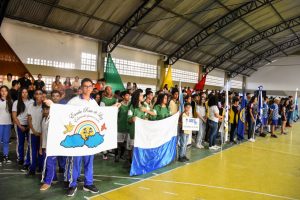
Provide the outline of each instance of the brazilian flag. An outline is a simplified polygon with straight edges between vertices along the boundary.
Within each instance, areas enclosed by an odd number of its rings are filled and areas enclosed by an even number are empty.
[[[108,54],[107,62],[106,65],[106,69],[104,75],[104,77],[106,81],[106,85],[108,85],[112,87],[113,92],[117,90],[124,91],[125,89],[121,78],[114,63],[110,54]]]

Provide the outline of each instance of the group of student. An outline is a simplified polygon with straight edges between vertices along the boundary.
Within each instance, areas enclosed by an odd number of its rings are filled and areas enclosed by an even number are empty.
[[[209,150],[215,151],[219,150],[218,139],[220,126],[224,118],[225,94],[218,91],[195,91],[185,88],[181,91],[176,86],[170,90],[166,89],[154,93],[149,87],[145,92],[135,86],[134,90],[130,88],[122,92],[118,91],[113,92],[113,88],[105,84],[105,79],[100,80],[101,87],[95,89],[95,85],[90,78],[83,78],[78,88],[66,88],[62,91],[53,89],[49,97],[44,87],[35,88],[32,98],[29,94],[29,86],[19,81],[13,83],[10,88],[4,84],[0,88],[0,137],[3,147],[2,164],[11,164],[8,153],[12,123],[17,137],[17,162],[29,176],[34,176],[37,171],[42,173],[43,184],[39,190],[48,190],[53,182],[57,181],[56,168],[56,162],[59,167],[59,172],[64,174],[64,181],[68,196],[72,196],[76,193],[78,182],[84,182],[84,190],[94,193],[100,192],[93,183],[93,164],[94,156],[81,156],[67,157],[46,155],[49,115],[49,109],[53,103],[92,106],[118,106],[118,148],[113,150],[115,162],[119,162],[120,158],[124,159],[127,151],[127,162],[129,167],[132,160],[135,134],[134,124],[137,117],[146,120],[161,120],[177,113],[180,109],[179,94],[182,92],[184,99],[183,108],[178,125],[178,136],[179,140],[178,151],[178,162],[184,162],[189,161],[186,154],[188,146],[194,141],[196,148],[203,149],[207,145]],[[281,133],[286,134],[285,128],[291,126],[291,112],[293,112],[293,97],[269,100],[266,96],[264,100],[262,125],[259,129],[257,134],[266,137],[265,129],[271,124],[271,137],[277,137],[274,132],[278,125],[278,119],[281,126]],[[243,138],[236,136],[241,110],[241,98],[238,93],[229,92],[230,108],[229,112],[230,134],[230,143],[242,142]],[[257,97],[247,94],[246,125],[248,129],[248,138],[251,142],[255,141],[256,123],[258,118]],[[182,120],[186,117],[199,117],[199,131],[195,132],[182,129]],[[12,88],[18,92],[17,99],[12,99]],[[84,181],[80,177],[82,163],[84,167]],[[103,159],[106,161],[108,152],[103,152]]]

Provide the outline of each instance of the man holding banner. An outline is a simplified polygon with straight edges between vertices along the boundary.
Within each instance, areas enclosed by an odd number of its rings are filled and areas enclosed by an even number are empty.
[[[92,192],[93,193],[98,193],[99,191],[93,183],[93,172],[94,150],[97,144],[95,146],[95,140],[103,142],[103,136],[98,133],[100,133],[97,124],[92,124],[92,120],[88,119],[92,117],[97,120],[102,119],[102,118],[96,119],[96,117],[100,115],[97,110],[99,107],[95,100],[90,97],[93,89],[93,84],[92,80],[88,78],[84,78],[81,82],[82,94],[73,98],[69,101],[67,106],[54,104],[51,100],[45,100],[45,103],[49,106],[51,105],[50,113],[49,132],[54,133],[59,132],[61,124],[64,119],[62,116],[56,116],[59,114],[63,115],[64,113],[59,112],[69,112],[70,109],[77,110],[73,113],[69,114],[69,122],[73,119],[73,124],[70,122],[66,125],[64,125],[66,129],[63,133],[64,140],[58,143],[53,142],[53,140],[59,140],[59,138],[52,138],[48,135],[47,147],[48,145],[47,154],[52,155],[57,155],[66,154],[62,151],[72,151],[73,157],[72,156],[71,162],[69,182],[68,196],[74,196],[77,190],[77,180],[80,176],[81,162],[83,162],[84,168],[84,183],[83,190]],[[68,135],[74,132],[75,122],[78,122],[73,135]],[[105,129],[102,124],[101,131]],[[96,131],[92,128],[97,126]],[[89,122],[83,125],[81,125],[85,122]],[[71,109],[69,105],[73,106]],[[78,132],[76,131],[79,126]],[[81,155],[79,156],[73,156],[76,155]]]

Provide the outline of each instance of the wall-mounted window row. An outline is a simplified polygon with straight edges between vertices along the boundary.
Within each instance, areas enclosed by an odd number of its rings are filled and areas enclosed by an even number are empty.
[[[66,62],[56,61],[41,59],[35,58],[27,58],[27,64],[39,65],[46,66],[54,67],[59,68],[71,69],[75,69],[75,64],[70,62]]]

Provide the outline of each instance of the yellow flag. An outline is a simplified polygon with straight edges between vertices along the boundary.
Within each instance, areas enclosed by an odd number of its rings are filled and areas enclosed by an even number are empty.
[[[168,89],[171,90],[169,89],[175,85],[173,85],[172,76],[172,69],[170,64],[168,67],[167,75],[166,73],[162,86],[162,89],[166,84],[168,85]]]

